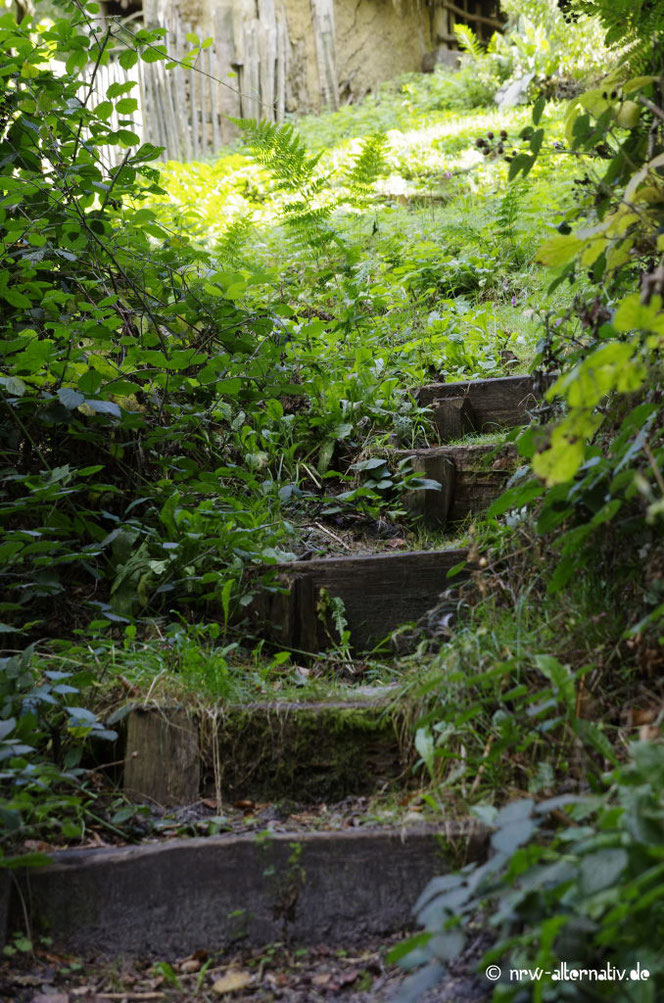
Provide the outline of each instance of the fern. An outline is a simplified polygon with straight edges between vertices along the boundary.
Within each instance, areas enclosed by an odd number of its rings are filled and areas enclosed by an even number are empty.
[[[321,154],[311,156],[292,125],[280,125],[264,121],[233,119],[234,123],[240,127],[246,135],[247,145],[252,156],[268,170],[276,182],[278,190],[294,192],[300,191],[303,185],[310,184],[315,174]]]
[[[317,172],[321,154],[311,155],[292,125],[280,125],[262,121],[233,119],[246,135],[249,154],[267,170],[274,184],[273,193],[286,195],[286,200],[282,207],[283,221],[300,232],[310,245],[321,245],[330,239],[330,230],[325,224],[334,207],[328,202],[316,204],[321,195],[328,188],[329,178]]]
[[[363,200],[371,193],[378,178],[385,173],[386,165],[387,137],[382,133],[377,133],[366,137],[359,152],[353,160],[351,166],[344,179],[346,186],[355,198]]]
[[[241,259],[242,251],[252,227],[252,222],[249,217],[241,216],[231,222],[221,236],[216,247],[217,256],[222,262],[235,263]]]
[[[526,187],[524,183],[513,182],[509,185],[500,201],[496,217],[496,225],[499,237],[505,239],[514,244],[516,240],[516,224],[520,216],[526,192]]]
[[[478,60],[484,57],[484,51],[477,37],[473,31],[469,26],[461,24],[454,24],[454,31],[457,41],[461,50],[469,53],[474,59]]]
[[[656,66],[660,71],[663,67],[661,42],[664,36],[664,0],[577,0],[576,7],[577,11],[597,16],[607,29],[606,44],[610,46],[622,45],[624,49],[622,64],[631,74],[646,73]]]

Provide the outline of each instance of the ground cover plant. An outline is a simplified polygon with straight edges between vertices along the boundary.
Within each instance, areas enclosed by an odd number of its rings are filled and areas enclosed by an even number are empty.
[[[0,18],[0,40],[10,56],[2,84],[0,247],[2,455],[0,608],[6,642],[0,712],[3,865],[26,863],[14,851],[82,840],[92,823],[121,839],[145,833],[132,808],[100,794],[83,742],[111,740],[115,705],[145,694],[242,701],[258,694],[339,693],[347,683],[401,680],[416,723],[412,734],[428,810],[465,815],[470,805],[493,828],[494,863],[426,891],[418,913],[427,930],[406,963],[432,962],[404,992],[413,995],[463,948],[463,927],[474,930],[487,901],[498,901],[491,958],[532,956],[546,968],[574,929],[580,958],[633,965],[635,944],[652,947],[650,993],[659,987],[661,784],[659,754],[661,563],[661,129],[660,5],[580,1],[564,7],[538,0],[511,12],[514,26],[484,54],[466,31],[461,73],[406,77],[359,106],[282,127],[242,122],[237,145],[212,163],[156,165],[158,150],[138,146],[127,121],[110,131],[109,112],[132,113],[131,87],[118,85],[94,108],[78,74],[118,44],[112,28],[98,29],[94,5],[69,4],[47,22]],[[444,539],[408,522],[402,495],[425,484],[407,469],[385,463],[385,447],[436,444],[432,422],[410,392],[424,382],[523,372],[532,367],[561,371],[543,415],[551,424],[517,439],[522,466],[486,523],[460,534],[490,571],[463,591],[445,645],[416,637],[414,652],[354,665],[343,630],[338,648],[313,666],[249,637],[243,614],[271,564],[335,547],[377,549],[381,540],[436,547]],[[140,34],[123,59],[153,58],[160,34]],[[107,166],[104,149],[111,143],[128,151],[120,166]],[[519,990],[524,998],[561,998],[543,984]],[[515,84],[526,105],[494,104]],[[629,752],[630,726],[639,724],[646,743]],[[513,988],[498,986],[495,998],[517,998]]]

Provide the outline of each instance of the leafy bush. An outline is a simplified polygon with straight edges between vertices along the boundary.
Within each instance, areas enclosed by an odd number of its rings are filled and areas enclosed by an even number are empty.
[[[574,290],[574,299],[557,325],[546,316],[536,362],[561,373],[549,392],[549,425],[520,434],[517,448],[526,462],[506,494],[493,506],[492,515],[506,514],[516,530],[532,518],[540,538],[536,549],[554,548],[560,557],[548,584],[548,594],[573,597],[575,584],[590,574],[620,585],[623,608],[604,636],[615,636],[615,651],[642,643],[650,653],[644,672],[661,665],[661,560],[663,479],[661,334],[663,329],[661,252],[663,139],[660,126],[664,111],[661,88],[664,5],[636,5],[627,17],[626,6],[600,1],[578,4],[583,11],[597,15],[608,29],[608,40],[630,55],[600,85],[569,102],[564,153],[587,163],[585,175],[577,180],[577,202],[539,252],[540,260],[554,270],[552,290],[567,282]],[[656,1000],[664,987],[660,945],[664,888],[661,845],[664,820],[664,751],[658,722],[651,740],[633,745],[621,763],[599,726],[578,714],[581,698],[573,673],[549,654],[534,661],[554,685],[554,693],[539,688],[541,713],[550,718],[552,705],[566,707],[565,726],[576,734],[579,749],[615,766],[604,781],[586,767],[580,778],[595,787],[596,794],[544,801],[518,800],[499,809],[481,806],[476,813],[495,830],[491,839],[493,855],[484,865],[434,880],[416,908],[426,932],[410,945],[410,964],[429,964],[404,986],[402,1000],[414,998],[465,947],[467,930],[483,925],[496,940],[479,967],[502,960],[504,977],[494,990],[494,1000]],[[430,718],[420,739],[421,756],[432,771],[445,753],[445,727],[464,720],[464,710],[447,719]],[[530,148],[511,158],[510,176],[528,175],[541,153],[543,135],[540,128],[543,100],[533,108],[533,125],[521,135]],[[571,967],[600,969],[607,964],[625,972],[625,982],[604,980],[599,993],[593,981],[553,977],[564,959]],[[495,692],[464,709],[471,721],[497,703]],[[539,969],[540,977],[516,986],[509,969]],[[509,695],[513,701],[532,700],[520,681]],[[520,754],[522,734],[517,728],[508,747]],[[650,974],[643,981],[629,974],[640,966]],[[585,671],[598,671],[599,651]],[[498,664],[493,677],[500,679],[505,666]],[[598,616],[613,616],[600,605]],[[494,730],[500,706],[491,721]]]
[[[661,931],[664,920],[664,865],[661,845],[664,832],[664,746],[648,742],[632,745],[629,763],[616,768],[608,777],[603,793],[587,798],[565,795],[537,803],[531,799],[515,801],[498,810],[480,807],[475,813],[492,828],[491,853],[486,864],[466,866],[461,872],[433,879],[416,902],[415,913],[426,931],[396,952],[397,956],[410,947],[407,964],[427,966],[406,981],[396,999],[402,1003],[415,999],[462,951],[478,917],[491,913],[488,924],[497,940],[477,966],[481,972],[498,961],[503,973],[493,992],[494,1001],[539,1000],[655,1000],[664,987],[664,965],[661,954]],[[563,961],[572,969],[619,970],[623,979],[605,978],[600,985],[586,977],[575,981],[559,974]],[[512,970],[527,970],[538,975],[518,982],[509,977]],[[562,829],[552,826],[552,815],[563,812],[568,824]]]
[[[84,831],[87,805],[95,796],[84,792],[81,786],[87,775],[80,765],[85,742],[90,739],[114,740],[118,735],[103,726],[95,714],[80,704],[83,689],[90,684],[92,675],[51,669],[41,670],[34,665],[34,650],[32,646],[15,655],[0,660],[0,791],[2,798],[0,809],[0,868],[44,863],[46,859],[42,852],[12,856],[12,849],[34,834],[55,844],[80,837]]]

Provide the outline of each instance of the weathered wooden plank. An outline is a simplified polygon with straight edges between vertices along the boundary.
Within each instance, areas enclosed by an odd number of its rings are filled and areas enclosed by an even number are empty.
[[[418,490],[408,491],[403,498],[404,505],[411,515],[422,519],[427,526],[442,527],[448,520],[455,492],[456,467],[453,459],[440,451],[435,450],[421,450],[416,453],[406,453],[410,456],[412,469],[422,477],[440,482],[441,490]]]
[[[351,645],[355,651],[369,650],[400,625],[416,620],[436,604],[439,595],[459,579],[447,579],[447,571],[466,559],[466,549],[450,549],[442,551],[417,551],[330,558],[280,565],[277,569],[279,579],[287,591],[283,593],[266,593],[253,609],[254,622],[260,622],[261,629],[277,644],[303,651],[316,651],[328,648],[339,640],[330,611],[331,599],[342,600],[344,616],[351,634]]]
[[[440,480],[436,473],[442,462],[451,463],[454,468],[452,497],[448,498],[441,492],[418,492],[428,497],[422,517],[429,526],[440,526],[446,522],[455,522],[486,511],[494,499],[502,493],[517,462],[516,447],[511,442],[498,447],[493,444],[471,444],[436,447],[431,449],[400,450],[396,453],[399,459],[410,455],[415,470],[425,476]]]
[[[416,395],[420,405],[435,408],[437,403],[460,397],[466,399],[472,418],[475,432],[486,432],[501,428],[513,427],[529,422],[529,413],[539,402],[544,391],[553,378],[548,376],[517,375],[493,379],[431,384],[421,387]],[[440,435],[445,436],[444,426]]]
[[[275,115],[277,123],[284,121],[286,94],[287,52],[288,39],[287,24],[284,17],[279,17],[276,24],[277,30],[276,95],[276,110]]]
[[[436,426],[443,441],[453,441],[475,431],[474,413],[468,397],[460,395],[436,400],[434,404],[435,409],[434,413]]]
[[[261,119],[262,110],[260,93],[259,56],[257,39],[260,29],[260,22],[255,18],[244,23],[243,48],[244,62],[240,78],[242,97],[242,117]]]
[[[400,931],[412,920],[413,902],[433,875],[452,870],[486,854],[486,832],[477,821],[441,821],[432,826],[404,824],[320,832],[285,831],[268,833],[269,838],[257,839],[255,832],[168,841],[134,846],[54,852],[50,865],[17,873],[21,885],[11,889],[10,928],[23,928],[26,901],[32,910],[31,929],[35,936],[47,933],[54,938],[54,950],[121,958],[150,956],[179,957],[199,949],[216,951],[241,939],[244,946],[263,946],[284,939],[284,931],[293,944],[365,945],[368,936]],[[294,866],[294,844],[300,849]]]
[[[124,779],[124,789],[126,793],[153,801],[160,805],[178,805],[190,803],[197,800],[199,795],[200,773],[198,726],[184,710],[170,710],[167,715],[155,707],[131,711],[128,719]]]
[[[333,0],[311,0],[312,20],[321,95],[324,105],[336,110],[339,106],[334,9]]]

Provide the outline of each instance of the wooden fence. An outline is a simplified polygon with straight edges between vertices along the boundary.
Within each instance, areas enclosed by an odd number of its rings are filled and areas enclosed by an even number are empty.
[[[93,85],[92,104],[103,101],[110,84],[134,80],[137,85],[130,94],[138,100],[138,109],[131,115],[120,116],[125,121],[132,119],[131,127],[141,140],[165,148],[161,159],[196,160],[211,157],[238,133],[230,120],[234,117],[262,118],[271,121],[283,121],[286,102],[288,50],[285,19],[276,15],[273,0],[260,0],[264,19],[255,18],[243,23],[239,38],[213,38],[212,46],[202,49],[192,69],[179,65],[166,69],[165,61],[147,62],[140,61],[129,70],[123,69],[115,58],[97,69]],[[204,34],[199,27],[184,24],[173,16],[168,25],[167,45],[170,60],[180,61],[193,49],[186,37],[188,33]],[[116,163],[122,159],[123,151],[116,147],[110,147],[107,158]],[[109,123],[113,129],[119,128],[118,116],[114,111]]]
[[[138,84],[131,94],[138,98],[139,109],[131,116],[134,132],[144,141],[164,148],[163,159],[194,160],[212,157],[238,133],[230,119],[240,117],[282,121],[290,98],[297,86],[292,79],[302,70],[290,72],[291,44],[282,0],[215,0],[206,26],[183,23],[176,3],[159,1],[153,13],[155,21],[167,29],[166,41],[171,60],[182,61],[192,49],[187,33],[213,39],[211,45],[201,51],[193,69],[179,65],[167,70],[164,61],[139,62],[131,70],[124,70],[115,59],[97,69],[93,89],[93,104],[104,100],[110,84],[134,79]],[[310,0],[313,45],[311,56],[317,64],[320,105],[337,109],[339,102],[334,7],[341,0]],[[468,23],[484,39],[501,27],[498,0],[432,0],[434,36],[445,46],[456,48],[454,23]],[[117,163],[122,157],[123,151],[109,147],[108,158]],[[119,128],[115,112],[110,125]]]

